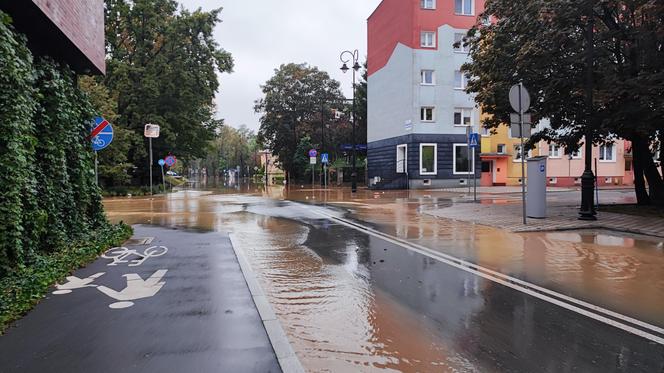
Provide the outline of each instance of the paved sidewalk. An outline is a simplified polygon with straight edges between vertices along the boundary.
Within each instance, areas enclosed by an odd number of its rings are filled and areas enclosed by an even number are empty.
[[[51,288],[46,298],[31,312],[12,326],[4,336],[0,336],[0,372],[124,372],[282,372],[278,360],[244,277],[228,236],[222,234],[136,226],[135,237],[155,237],[151,243],[135,241],[124,250],[118,250],[77,271],[57,288]]]
[[[584,221],[578,220],[578,210],[576,206],[564,204],[549,206],[546,219],[528,219],[528,224],[524,226],[522,220],[522,203],[456,203],[451,206],[422,212],[441,218],[472,222],[483,225],[506,229],[513,232],[526,232],[589,229],[606,229],[653,236],[664,238],[664,219],[644,217],[613,213],[598,211],[598,221]]]

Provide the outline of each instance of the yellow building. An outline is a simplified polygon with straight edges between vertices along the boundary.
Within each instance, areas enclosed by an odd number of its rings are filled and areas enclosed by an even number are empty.
[[[481,153],[482,167],[481,186],[509,186],[520,185],[522,176],[520,152],[521,140],[517,137],[512,137],[510,129],[507,125],[502,125],[497,128],[490,130],[482,129]],[[538,146],[534,149],[529,151],[526,158],[539,155]]]

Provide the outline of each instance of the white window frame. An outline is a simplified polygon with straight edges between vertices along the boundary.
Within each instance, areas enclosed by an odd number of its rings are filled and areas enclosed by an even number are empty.
[[[455,0],[454,7],[455,7],[454,12],[455,15],[472,16],[474,16],[475,12],[475,0]],[[468,2],[472,3],[471,4],[471,13],[465,13],[464,11],[466,7],[465,8],[465,4]],[[461,12],[457,12],[456,5],[456,1],[461,1]]]
[[[604,144],[606,145],[601,145],[599,148],[599,162],[602,163],[611,163],[616,162],[616,149],[617,151],[615,144]],[[610,146],[612,150],[611,153],[611,159],[606,159],[606,146]]]
[[[433,86],[437,83],[436,82],[435,70],[429,69],[422,69],[421,72],[421,82],[420,84],[424,86]],[[431,82],[427,84],[425,77],[428,72],[432,73],[431,74]]]
[[[468,80],[468,76],[461,71],[459,70],[455,70],[454,83],[454,89],[457,90],[465,90],[467,86]],[[457,86],[457,78],[456,80],[457,75],[461,75],[461,86]]]
[[[422,48],[436,48],[436,32],[434,31],[422,31],[420,37],[420,42]],[[427,37],[430,35],[431,36],[430,38],[431,40]],[[426,43],[430,41],[431,43],[430,44]]]
[[[474,109],[472,108],[465,108],[457,107],[454,109],[453,118],[453,125],[456,127],[470,127],[474,126]],[[470,125],[466,125],[463,123],[465,118],[464,114],[468,113],[469,112],[470,121]],[[454,118],[459,111],[461,114],[461,124],[459,124],[455,123],[455,119]]]
[[[497,153],[500,154],[506,154],[506,144],[497,144]],[[503,150],[501,151],[500,149],[502,146]]]
[[[514,152],[512,158],[513,158],[513,162],[521,162],[521,159],[516,158],[519,152],[519,150],[516,150],[521,148],[521,146],[520,144],[517,144],[513,145],[513,147]],[[526,159],[527,161],[527,159],[532,157],[532,149],[531,149],[527,152],[525,160]]]
[[[481,127],[480,125],[480,132],[482,137],[490,137],[491,135],[491,129],[486,127],[482,125]]]
[[[396,173],[399,174],[403,174],[407,173],[408,148],[407,144],[399,144],[396,148]],[[400,149],[405,149],[403,153],[404,155],[403,160],[400,160]]]
[[[583,158],[583,154],[581,149],[577,149],[579,150],[573,151],[571,153],[571,159],[576,160],[581,159]]]
[[[456,175],[474,175],[475,169],[475,152],[471,150],[471,170],[467,172],[457,172],[456,165],[456,149],[459,147],[468,147],[468,144],[464,143],[456,143],[454,144],[453,145],[453,174]]]
[[[436,111],[434,106],[422,106],[420,109],[420,121],[423,123],[434,123],[436,120],[436,114],[435,116]],[[427,120],[426,117],[425,110],[431,110],[431,120]]]
[[[470,51],[470,47],[471,46],[467,45],[464,46],[463,39],[465,36],[465,34],[456,32],[454,34],[454,44],[459,43],[459,47],[454,47],[454,52],[457,53],[464,54],[468,54]],[[461,35],[461,39],[457,40],[457,35]]]
[[[419,146],[419,170],[420,175],[437,175],[437,148],[438,144],[436,143],[420,143]],[[433,147],[434,149],[434,171],[432,172],[423,172],[423,164],[422,151],[424,147]]]
[[[422,0],[420,1],[421,9],[431,10],[435,10],[436,8],[436,0]]]
[[[562,147],[556,144],[551,143],[550,145],[549,143],[549,158],[554,159],[561,159],[562,157]],[[554,155],[554,150],[556,150],[555,154]]]

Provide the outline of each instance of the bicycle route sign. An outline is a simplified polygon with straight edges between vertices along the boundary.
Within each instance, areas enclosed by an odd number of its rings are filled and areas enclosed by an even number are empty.
[[[97,117],[94,119],[95,123],[90,136],[93,150],[97,152],[104,149],[109,146],[113,139],[114,135],[113,127],[108,121],[101,117]]]

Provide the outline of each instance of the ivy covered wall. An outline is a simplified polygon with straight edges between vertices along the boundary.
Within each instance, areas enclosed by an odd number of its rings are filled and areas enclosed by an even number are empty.
[[[100,194],[94,180],[93,154],[87,137],[91,119],[96,115],[88,99],[77,86],[76,75],[66,66],[61,65],[48,58],[34,57],[27,48],[25,39],[11,28],[11,19],[0,11],[0,279],[15,268],[33,264],[43,254],[60,250],[106,224]]]

